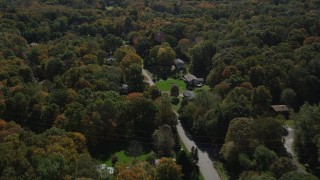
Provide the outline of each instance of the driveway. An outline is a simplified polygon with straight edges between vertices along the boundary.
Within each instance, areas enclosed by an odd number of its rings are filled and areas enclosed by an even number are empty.
[[[146,83],[148,83],[150,86],[155,85],[155,84],[150,76],[148,71],[144,69],[142,69],[142,74],[144,75]]]
[[[284,146],[288,154],[290,154],[290,155],[293,163],[293,165],[294,163],[297,168],[298,173],[299,172],[306,173],[306,171],[302,168],[301,167],[300,163],[299,163],[295,154],[293,145],[294,139],[294,129],[291,128],[287,126],[285,126],[285,128],[288,132],[287,136],[284,137],[285,141],[284,142]]]

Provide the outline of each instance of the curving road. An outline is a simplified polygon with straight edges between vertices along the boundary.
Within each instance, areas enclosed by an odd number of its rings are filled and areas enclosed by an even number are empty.
[[[180,122],[180,120],[178,120],[177,129],[179,136],[182,141],[185,145],[189,152],[190,152],[192,147],[198,148],[198,155],[199,159],[198,164],[200,170],[205,179],[206,180],[219,180],[221,179],[213,165],[213,163],[211,159],[209,157],[208,153],[199,149],[195,143],[195,142],[188,138],[188,137]],[[149,74],[145,69],[142,69],[142,73],[145,77],[145,80],[150,86],[155,85],[155,84]],[[177,116],[178,118],[178,113],[176,112],[175,112]]]

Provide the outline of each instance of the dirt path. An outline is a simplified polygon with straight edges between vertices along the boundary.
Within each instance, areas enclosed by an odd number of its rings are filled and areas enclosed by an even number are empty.
[[[294,151],[293,143],[294,141],[294,129],[291,128],[287,126],[285,126],[285,127],[288,132],[287,136],[284,137],[285,141],[284,142],[284,146],[288,154],[290,154],[292,161],[296,166],[297,167],[297,171],[300,172],[305,173],[307,172],[303,169],[298,161]]]
[[[148,71],[144,69],[142,69],[142,73],[144,76],[146,81],[150,86],[155,85],[155,84],[150,76]]]

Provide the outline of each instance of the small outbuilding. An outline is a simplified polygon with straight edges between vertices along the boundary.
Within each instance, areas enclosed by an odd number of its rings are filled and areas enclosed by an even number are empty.
[[[183,60],[179,59],[175,59],[174,62],[175,66],[177,70],[181,70],[185,68],[185,62]]]
[[[287,120],[289,118],[289,114],[291,109],[290,106],[286,105],[273,105],[269,107],[273,108],[272,109],[275,115],[280,114],[284,115]]]
[[[192,91],[187,90],[183,92],[183,97],[185,101],[189,101],[195,99],[196,98],[196,94]]]
[[[271,108],[276,112],[289,112],[290,111],[290,107],[287,105],[272,105]]]
[[[115,58],[111,57],[110,57],[106,60],[106,64],[111,66],[112,65],[114,64],[115,60]]]
[[[122,84],[120,88],[120,94],[128,94],[129,92],[129,86],[126,84]]]

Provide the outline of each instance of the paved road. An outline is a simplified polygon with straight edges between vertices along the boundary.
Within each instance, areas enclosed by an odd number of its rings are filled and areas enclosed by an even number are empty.
[[[295,154],[293,145],[294,139],[294,129],[291,128],[287,126],[285,126],[285,127],[288,132],[287,136],[283,137],[285,138],[284,146],[288,154],[290,154],[292,158],[292,162],[296,165],[298,173],[299,172],[306,173],[306,171],[305,170],[301,168],[300,164],[297,159]]]
[[[150,76],[148,71],[144,69],[142,69],[142,73],[145,77],[146,83],[148,83],[150,86],[155,85],[155,84]]]
[[[215,168],[214,168],[212,160],[209,157],[208,153],[203,151],[199,149],[195,143],[195,142],[188,138],[185,131],[182,126],[179,119],[178,119],[177,130],[180,137],[180,138],[185,145],[189,152],[190,152],[192,147],[198,148],[198,155],[199,159],[198,164],[199,168],[205,179],[206,180],[220,180],[220,178]],[[155,84],[149,74],[144,68],[142,71],[142,73],[145,77],[146,82],[150,85],[155,85]],[[177,116],[179,115],[176,112]]]
[[[198,165],[200,169],[201,172],[206,180],[220,180],[220,177],[217,172],[213,165],[213,163],[209,156],[207,152],[203,151],[198,148],[198,154],[199,158]],[[180,138],[185,145],[189,152],[193,146],[194,147],[197,148],[197,146],[195,143],[195,142],[188,138],[188,137],[180,122],[178,119],[177,130],[180,137]]]

